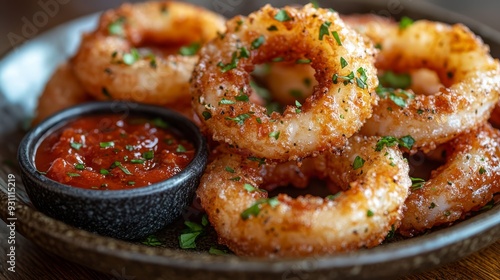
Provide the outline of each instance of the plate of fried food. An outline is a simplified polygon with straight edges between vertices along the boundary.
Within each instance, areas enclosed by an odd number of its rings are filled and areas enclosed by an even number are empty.
[[[224,17],[207,8],[182,2],[163,1],[129,4],[69,22],[32,40],[0,60],[0,98],[4,100],[1,136],[2,178],[19,173],[15,162],[6,161],[16,156],[18,145],[27,130],[34,130],[50,116],[90,101],[112,102],[131,108],[140,103],[159,106],[184,116],[199,127],[208,142],[208,162],[190,205],[182,209],[177,219],[150,235],[118,239],[73,226],[37,208],[20,182],[16,182],[17,231],[52,253],[104,272],[127,265],[127,273],[150,279],[171,278],[235,279],[318,278],[366,279],[397,276],[434,267],[463,257],[497,241],[500,233],[500,209],[497,202],[500,189],[500,130],[500,61],[500,33],[467,19],[417,2],[388,7],[384,1],[299,2],[291,4],[255,2],[240,4],[244,12]],[[94,168],[94,178],[125,177],[153,156],[144,152],[128,162],[127,158],[109,168],[90,167],[98,161],[83,154],[86,141],[71,142],[72,152],[79,161],[62,181],[79,180]],[[7,205],[11,194],[6,182],[0,181],[0,199]],[[118,150],[113,141],[100,142],[102,151]],[[114,192],[98,188],[95,192]],[[158,168],[152,163],[144,168]],[[10,213],[2,212],[5,221]]]

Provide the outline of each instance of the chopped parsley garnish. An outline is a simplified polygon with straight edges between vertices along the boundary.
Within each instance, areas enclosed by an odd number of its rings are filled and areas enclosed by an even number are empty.
[[[348,64],[346,60],[342,57],[340,59],[341,67],[342,69],[346,67]]]
[[[260,47],[265,41],[265,37],[262,35],[260,36],[251,42],[251,47],[252,49],[256,49]]]
[[[487,170],[483,167],[480,167],[479,172],[481,175],[485,173],[486,171]]]
[[[272,208],[275,208],[279,203],[279,201],[277,197],[272,197],[274,198],[266,198],[257,200],[254,204],[245,210],[241,213],[241,217],[244,221],[248,219],[252,216],[256,216],[260,213],[261,205],[265,204],[269,204]]]
[[[68,172],[67,174],[66,172],[67,176],[72,177],[77,177],[82,176],[78,173],[76,173]]]
[[[254,161],[258,162],[259,166],[263,165],[264,163],[265,165],[265,160],[264,158],[260,158],[252,156],[248,157],[247,159],[251,161]]]
[[[407,106],[407,101],[414,98],[414,94],[408,91],[402,90],[401,89],[397,90],[390,88],[385,88],[379,85],[376,89],[376,92],[380,98],[385,98],[389,97],[389,99],[393,101],[398,106],[403,108]]]
[[[383,146],[391,147],[397,144],[401,147],[407,148],[407,149],[411,150],[415,142],[414,138],[409,135],[399,138],[397,138],[392,136],[385,136],[380,139],[377,143],[375,149],[375,151],[380,151],[385,147]]]
[[[244,185],[244,189],[248,191],[248,192],[252,192],[260,190],[259,189],[250,184],[246,183]]]
[[[411,189],[413,191],[420,189],[424,186],[425,182],[425,180],[421,178],[418,178],[410,177],[412,182]]]
[[[183,153],[187,151],[185,147],[183,145],[179,144],[176,150],[176,152],[181,153]]]
[[[130,53],[124,53],[123,58],[123,63],[127,65],[131,65],[138,61],[140,59],[140,55],[137,49],[133,48],[130,51]]]
[[[212,116],[212,114],[208,111],[204,111],[203,110],[202,115],[205,121],[210,119]]]
[[[83,145],[82,143],[72,142],[70,143],[70,147],[76,150],[79,150]]]
[[[108,27],[108,31],[111,35],[124,36],[124,32],[123,25],[125,22],[126,18],[124,17],[119,17],[119,18],[111,23]]]
[[[134,150],[134,146],[132,145],[127,145],[126,144],[125,149],[129,151],[133,151]]]
[[[201,225],[197,223],[189,221],[185,221],[184,224],[185,224],[187,228],[183,230],[180,236],[179,237],[179,244],[182,249],[191,249],[196,248],[196,244],[195,242],[197,237],[203,233],[204,229],[205,226],[208,225],[208,221],[205,216],[202,219],[202,223]]]
[[[114,142],[112,141],[108,142],[100,142],[100,147],[103,148],[107,148],[114,147]]]
[[[235,170],[232,168],[228,166],[227,167],[226,165],[225,170],[230,173],[235,173]]]
[[[179,54],[180,54],[183,56],[192,56],[196,54],[199,50],[201,46],[202,45],[198,42],[194,42],[186,46],[182,46],[179,50]]]
[[[226,64],[220,62],[216,65],[220,67],[222,73],[224,73],[237,67],[238,59],[236,50],[232,55],[231,62]]]
[[[373,211],[369,209],[368,211],[367,209],[367,217],[371,217],[374,216],[374,212]]]
[[[145,160],[150,160],[154,158],[154,152],[153,150],[149,150],[149,151],[143,153],[143,158],[147,159]]]
[[[231,105],[236,103],[235,101],[231,100],[230,100],[223,98],[223,99],[219,101],[219,105]]]
[[[241,177],[239,176],[231,178],[228,180],[235,181],[240,181],[241,179]]]
[[[169,127],[168,123],[163,120],[164,119],[158,118],[156,118],[152,120],[152,124],[156,126],[157,127],[161,128],[166,129]]]
[[[334,200],[342,194],[342,191],[340,191],[336,193],[331,195],[326,196],[325,198],[330,200]]]
[[[277,140],[279,138],[280,132],[278,131],[272,131],[274,132],[270,132],[269,135],[270,138],[273,138]]]
[[[127,175],[132,175],[132,173],[118,161],[116,161],[112,164],[111,168],[117,167],[123,171],[121,172],[123,172]]]
[[[227,120],[230,120],[235,122],[239,125],[243,125],[244,121],[249,118],[250,118],[250,114],[246,113],[245,114],[241,114],[233,118],[229,117],[226,117]]]
[[[339,46],[342,46],[342,44],[341,40],[337,31],[333,31],[332,34],[334,38]]]
[[[357,157],[354,160],[353,165],[352,165],[354,170],[356,170],[363,167],[363,166],[365,162],[365,160],[359,156],[355,156]]]
[[[392,71],[387,71],[378,77],[380,84],[381,84],[385,87],[395,88],[402,89],[406,89],[410,87],[412,83],[411,75],[407,73],[403,73],[399,74]]]
[[[303,106],[302,105],[299,101],[295,100],[295,106],[297,107],[295,111],[297,114],[300,113],[301,113],[301,109],[299,109]]]
[[[216,248],[212,246],[211,248],[210,246],[209,252],[208,250],[209,254],[216,255],[226,255],[227,253],[227,251],[225,250],[221,250]]]
[[[80,170],[84,170],[85,169],[85,165],[80,163],[74,165],[75,169]]]
[[[280,10],[275,16],[274,18],[279,21],[282,22],[288,21],[292,19],[291,18],[285,10]]]
[[[304,59],[297,59],[295,63],[298,64],[307,64],[311,63],[311,60],[306,58],[302,58]]]
[[[104,175],[108,175],[111,173],[106,169],[102,169],[104,168],[100,169],[100,174]]]
[[[129,161],[132,163],[135,164],[142,164],[146,161],[143,159],[133,159]]]
[[[399,24],[399,28],[401,29],[405,29],[414,23],[414,20],[406,16],[403,16],[400,20]]]
[[[135,181],[128,181],[127,184],[131,186],[135,185]]]
[[[146,239],[141,242],[142,244],[150,246],[159,246],[163,244],[158,240],[158,238],[157,237],[153,235],[149,235]]]
[[[238,57],[239,58],[248,58],[250,57],[250,53],[249,52],[245,47],[241,47],[240,49],[239,47],[240,53]]]
[[[331,22],[327,21],[321,24],[319,31],[319,40],[323,40],[323,36],[328,36],[330,32],[329,33],[329,28],[331,24]]]
[[[241,95],[235,96],[235,100],[237,101],[248,102],[249,100],[249,99],[248,95],[242,93]]]

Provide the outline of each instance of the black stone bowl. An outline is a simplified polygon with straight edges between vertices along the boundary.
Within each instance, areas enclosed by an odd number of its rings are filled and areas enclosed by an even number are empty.
[[[87,103],[67,109],[50,117],[29,131],[21,141],[18,152],[18,159],[24,184],[29,197],[33,204],[39,211],[73,226],[103,235],[121,239],[134,240],[143,238],[163,228],[180,216],[183,210],[187,208],[192,201],[201,176],[206,166],[208,155],[206,142],[196,125],[181,115],[161,107],[125,102],[97,102]],[[123,190],[99,190],[76,188],[54,181],[39,173],[34,165],[35,152],[44,138],[70,121],[84,115],[99,114],[108,113],[161,118],[192,142],[196,150],[194,159],[183,171],[168,179],[145,187]]]

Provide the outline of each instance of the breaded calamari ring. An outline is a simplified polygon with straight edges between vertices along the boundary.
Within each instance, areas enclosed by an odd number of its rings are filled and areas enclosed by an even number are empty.
[[[373,116],[367,120],[360,133],[371,135],[403,137],[410,134],[415,140],[414,149],[430,150],[442,143],[449,141],[459,134],[486,122],[499,98],[500,86],[500,67],[498,61],[492,58],[486,45],[466,27],[460,24],[448,25],[443,23],[421,20],[404,27],[395,23],[380,20],[364,21],[357,28],[352,16],[350,24],[380,45],[380,51],[377,56],[376,67],[380,70],[391,70],[397,73],[405,73],[423,68],[435,71],[443,85],[438,92],[430,95],[422,94],[407,96],[400,91],[384,90],[378,92],[386,98],[380,98],[378,105],[373,107]],[[393,94],[405,100],[405,104],[396,105],[391,99]]]
[[[179,99],[189,99],[189,80],[194,66],[198,59],[196,53],[197,47],[216,36],[220,32],[224,30],[224,19],[215,13],[187,3],[164,1],[132,4],[125,4],[117,9],[105,12],[101,17],[98,29],[93,33],[84,35],[79,50],[72,60],[76,74],[85,89],[97,99],[105,99],[128,100],[161,105],[174,102]],[[193,48],[188,50],[182,55],[178,53],[167,55],[161,55],[161,49],[168,48],[172,49],[191,44]],[[160,54],[142,50],[137,48],[152,45],[160,49]]]
[[[60,65],[59,65],[45,86],[44,90],[38,99],[33,125],[38,123],[47,117],[61,110],[84,102],[92,100],[91,96],[86,93],[79,81],[76,77],[70,64],[66,62]]]
[[[399,232],[407,236],[412,236],[438,225],[448,225],[464,217],[471,211],[478,210],[492,199],[495,194],[500,192],[500,131],[487,124],[467,133],[463,134],[445,144],[443,148],[446,152],[446,162],[432,173],[430,178],[419,188],[413,190],[405,202],[406,208]]]
[[[219,242],[226,245],[238,255],[266,257],[284,257],[321,255],[354,250],[364,247],[372,247],[381,243],[393,225],[399,224],[403,206],[411,184],[408,163],[396,147],[385,147],[380,151],[374,151],[378,138],[364,138],[355,136],[349,139],[346,147],[336,153],[328,153],[318,156],[319,160],[326,162],[325,170],[319,165],[320,173],[326,170],[328,178],[342,186],[350,187],[333,199],[310,196],[300,196],[294,199],[284,194],[270,199],[260,186],[268,184],[263,179],[260,163],[237,154],[222,153],[209,165],[201,180],[197,193],[212,225],[218,234]]]
[[[302,158],[330,148],[342,146],[348,138],[356,132],[371,114],[371,109],[374,99],[371,93],[378,83],[373,62],[374,48],[354,31],[345,25],[336,12],[314,7],[309,4],[301,8],[286,7],[279,10],[268,5],[246,17],[239,16],[227,21],[227,32],[204,46],[200,52],[200,60],[194,70],[191,86],[194,110],[206,125],[208,134],[216,140],[225,142],[239,148],[242,153],[250,153],[258,157],[281,160]],[[303,58],[310,59],[318,85],[314,87],[314,92],[304,103],[286,107],[283,114],[275,113],[267,116],[265,107],[247,101],[252,89],[249,84],[250,73],[256,64],[267,62],[277,58],[292,62]]]

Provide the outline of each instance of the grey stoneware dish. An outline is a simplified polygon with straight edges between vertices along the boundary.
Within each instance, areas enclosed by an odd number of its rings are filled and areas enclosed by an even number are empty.
[[[41,212],[73,226],[103,235],[117,238],[133,240],[143,238],[163,228],[175,220],[188,205],[192,202],[195,191],[207,162],[207,149],[206,142],[197,126],[188,119],[177,113],[162,107],[116,101],[114,102],[92,102],[70,108],[54,115],[44,121],[29,131],[20,143],[18,157],[22,180],[32,204]],[[196,150],[194,158],[185,169],[169,179],[143,187],[121,190],[99,190],[78,188],[65,185],[50,179],[38,172],[34,163],[35,153],[39,145],[43,139],[70,121],[83,116],[100,114],[114,114],[162,119],[192,143]]]
[[[217,246],[217,236],[210,227],[196,242],[197,249],[180,250],[178,236],[185,229],[184,220],[190,220],[200,212],[197,207],[190,207],[171,225],[155,234],[160,244],[154,247],[135,242],[129,242],[101,236],[87,231],[78,229],[44,214],[34,208],[26,194],[21,183],[17,181],[16,196],[18,200],[16,229],[19,233],[44,249],[69,260],[108,274],[115,271],[125,271],[128,279],[325,279],[392,279],[411,273],[431,269],[444,264],[455,261],[494,243],[500,238],[500,205],[448,227],[415,238],[399,240],[370,249],[328,256],[293,259],[259,259],[238,257],[231,254],[223,256],[209,254],[210,246]],[[21,128],[23,119],[33,114],[34,106],[50,74],[46,69],[54,69],[58,64],[72,55],[79,43],[81,32],[94,29],[98,15],[92,15],[69,22],[30,41],[0,61],[0,100],[5,99],[4,115],[0,119],[0,159],[8,159],[13,155],[24,132]],[[427,19],[453,23],[464,23],[480,36],[491,48],[493,57],[500,57],[500,32],[462,16],[419,1],[403,0],[338,0],[333,1],[318,1],[322,7],[332,8],[344,14],[357,13],[373,13],[396,18],[408,16],[414,19]],[[289,1],[257,1],[197,1],[229,18],[239,14],[248,14],[269,2],[276,8],[293,2]],[[0,205],[7,204],[7,183],[1,180],[11,174],[19,175],[15,167],[0,164]],[[15,78],[30,85],[26,90],[15,90],[10,87]],[[2,206],[0,214],[5,221],[9,215]],[[302,5],[308,1],[293,1]],[[27,71],[33,69],[45,69],[45,71]],[[3,81],[1,77],[12,77]],[[42,57],[36,61],[32,57]],[[19,73],[17,78],[11,73]]]

